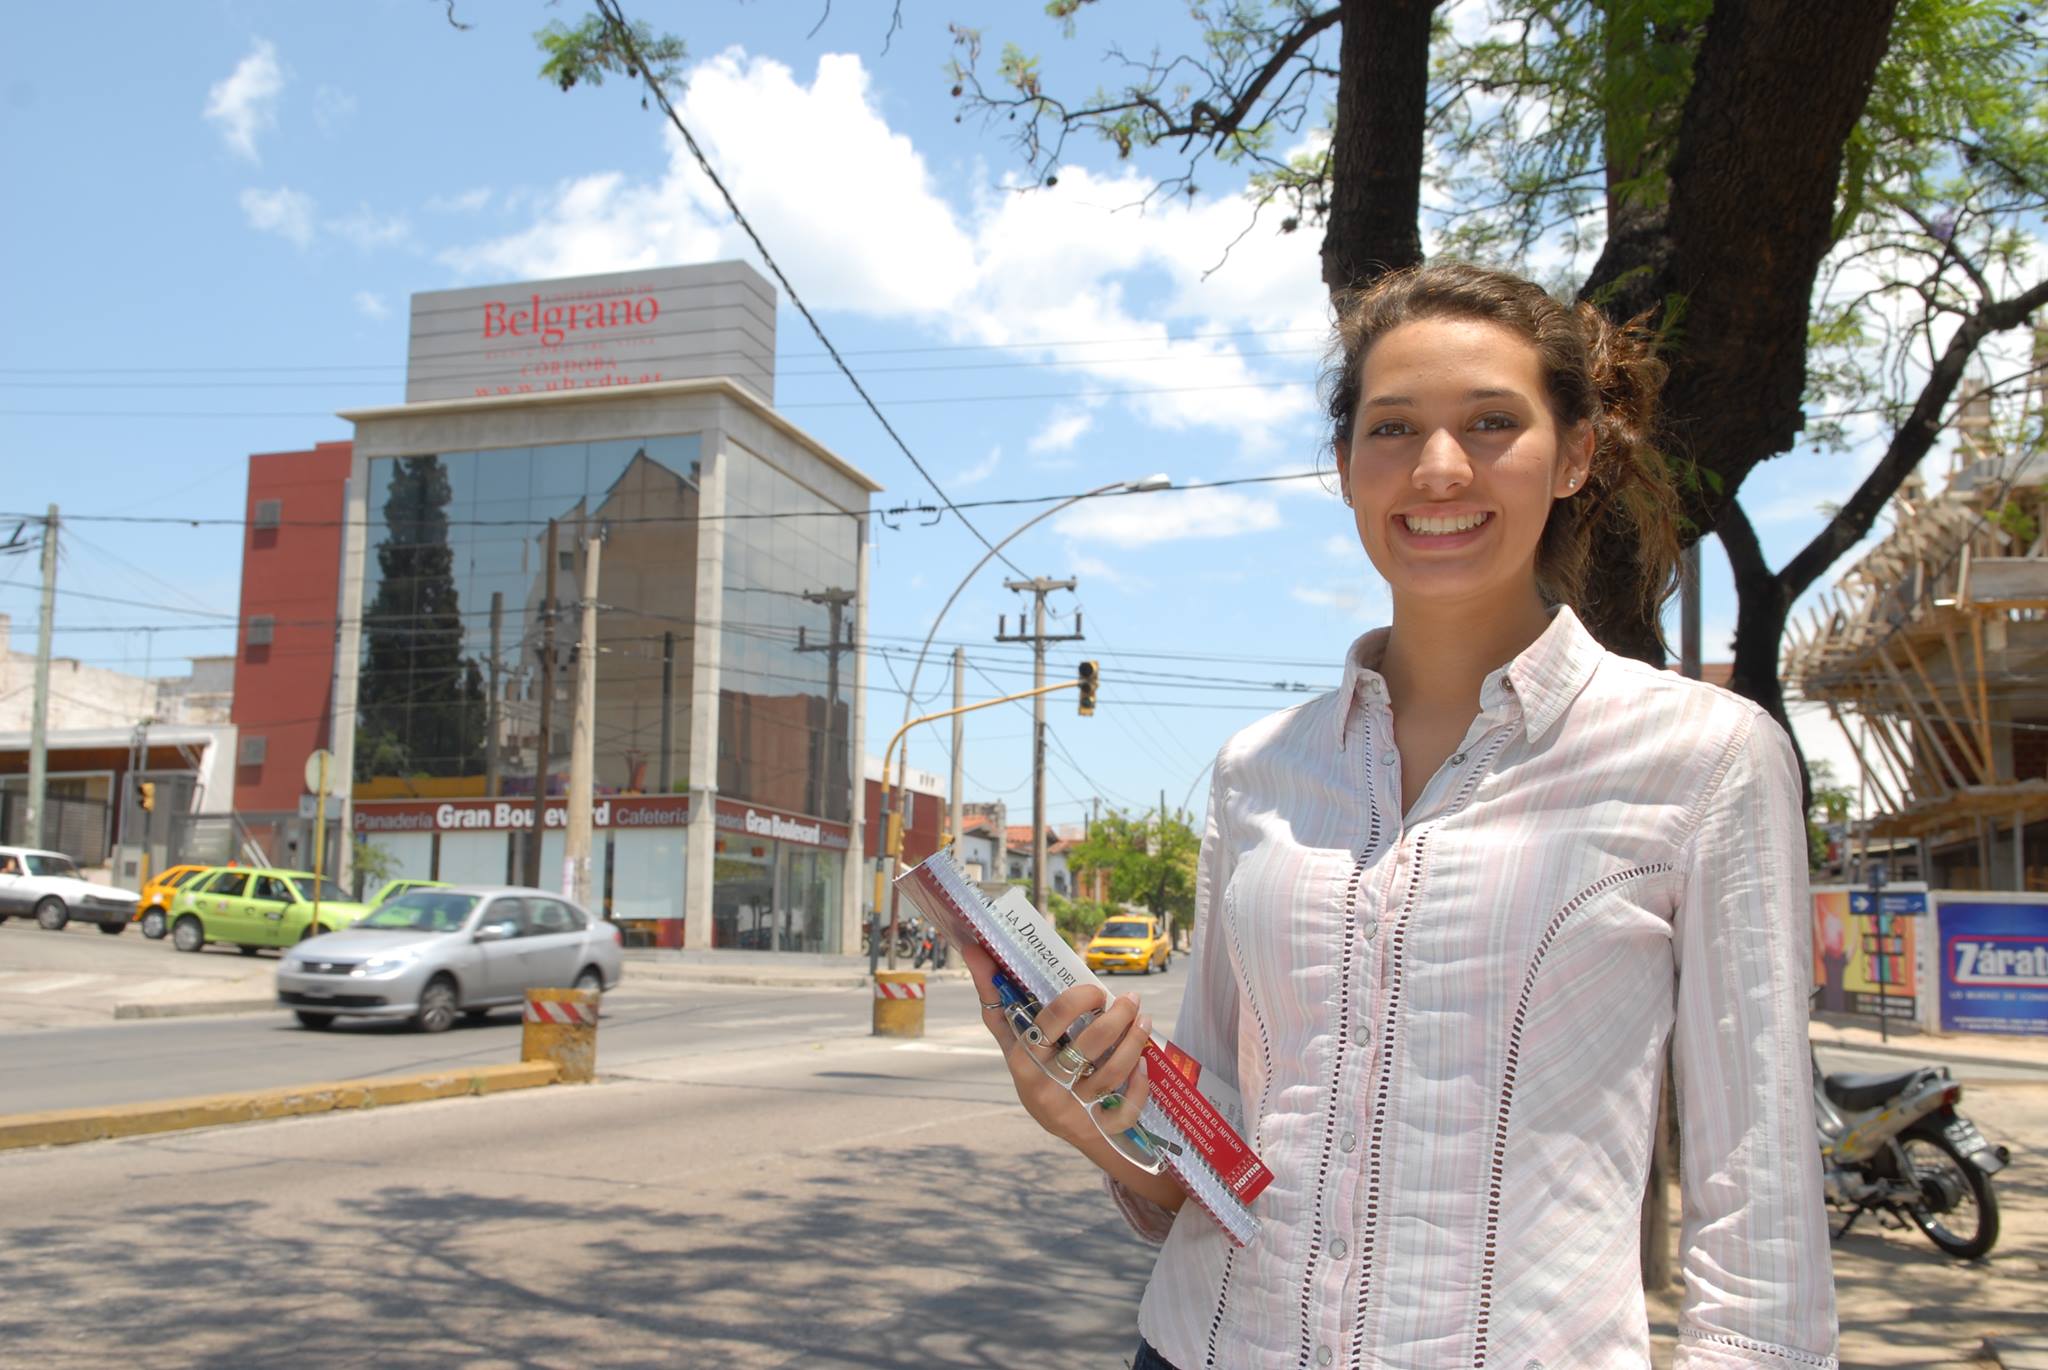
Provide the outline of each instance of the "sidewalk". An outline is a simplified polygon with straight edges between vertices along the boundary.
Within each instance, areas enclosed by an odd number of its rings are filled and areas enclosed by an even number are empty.
[[[1810,1021],[1810,1035],[1815,1044],[1895,1056],[1912,1060],[2048,1069],[2048,1038],[1995,1037],[1970,1034],[1932,1034],[1912,1025],[1892,1024],[1885,1035],[1866,1018],[1817,1013]]]
[[[865,956],[718,950],[713,951],[633,949],[626,951],[625,983],[653,981],[670,984],[713,984],[800,988],[859,988],[869,984],[869,962]],[[946,969],[924,969],[929,980],[967,980],[969,975],[957,956],[952,956]],[[898,958],[897,970],[912,970],[908,959]],[[888,969],[886,957],[880,962],[881,969]]]

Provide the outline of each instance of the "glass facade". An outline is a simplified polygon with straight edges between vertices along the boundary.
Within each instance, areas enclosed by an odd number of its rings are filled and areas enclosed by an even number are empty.
[[[702,452],[696,434],[627,441],[555,444],[367,460],[367,530],[357,685],[354,796],[359,805],[456,802],[466,815],[516,800],[522,823],[537,789],[559,802],[567,792],[585,537],[604,529],[597,586],[596,799],[689,792]],[[859,521],[759,457],[729,444],[724,465],[723,577],[716,754],[709,761],[720,799],[765,810],[758,833],[717,833],[709,923],[711,947],[837,952],[846,834],[854,797],[851,746]],[[619,826],[593,835],[593,903],[625,926],[629,943],[682,946],[688,831],[678,822]],[[562,878],[563,830],[518,831],[501,816],[373,839],[401,862],[403,875],[474,884],[521,880],[527,850],[538,847],[540,884],[551,889]],[[541,756],[542,654],[551,612],[555,653],[547,755]],[[556,523],[553,594],[548,593],[548,522]]]
[[[849,821],[852,793],[849,766],[853,672],[851,659],[858,549],[858,521],[762,460],[735,461],[727,470],[718,775],[721,796],[842,823]]]
[[[356,799],[531,796],[544,769],[549,793],[560,794],[566,781],[584,535],[607,529],[600,564],[595,765],[598,795],[679,792],[688,786],[689,646],[695,604],[699,438],[683,435],[631,441],[568,444],[379,459],[369,463],[367,568],[362,626],[355,765]],[[542,654],[548,615],[547,529],[556,521],[554,704],[546,766],[538,757]]]

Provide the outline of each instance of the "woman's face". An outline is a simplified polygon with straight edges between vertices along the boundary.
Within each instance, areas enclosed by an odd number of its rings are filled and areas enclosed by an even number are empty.
[[[1364,549],[1399,601],[1479,607],[1534,595],[1536,551],[1554,500],[1569,496],[1583,480],[1593,442],[1585,423],[1561,435],[1549,406],[1539,355],[1533,346],[1502,326],[1471,319],[1431,319],[1404,324],[1383,335],[1362,358],[1360,396],[1349,450],[1336,453]]]

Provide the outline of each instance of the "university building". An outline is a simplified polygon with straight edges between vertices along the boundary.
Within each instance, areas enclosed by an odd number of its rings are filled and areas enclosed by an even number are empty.
[[[283,812],[300,801],[304,756],[323,745],[334,755],[335,823],[404,874],[458,882],[521,883],[536,857],[542,886],[560,886],[586,570],[596,559],[593,900],[643,946],[832,953],[857,949],[864,818],[854,801],[861,778],[867,510],[878,485],[774,410],[774,290],[743,263],[718,263],[414,295],[405,403],[348,412],[354,440],[253,461],[236,692],[238,810]]]

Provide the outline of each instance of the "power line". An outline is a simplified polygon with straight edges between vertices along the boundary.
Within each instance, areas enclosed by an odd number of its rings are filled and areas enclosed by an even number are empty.
[[[1196,365],[1206,362],[1239,362],[1249,359],[1321,355],[1322,348],[1284,348],[1202,353],[1177,353],[1131,356],[1028,358],[978,363],[937,363],[869,369],[869,375],[907,375],[940,372],[981,372],[1061,368],[1078,369],[1159,364]],[[0,379],[0,389],[37,390],[164,390],[301,389],[336,386],[356,387],[387,384],[387,377],[347,378],[317,377],[305,380],[200,380],[180,379],[143,381]],[[494,370],[435,372],[437,382],[479,381],[498,385],[502,372]],[[839,375],[835,369],[776,370],[775,381]],[[50,371],[41,374],[65,376],[96,374],[88,371]],[[0,368],[0,377],[13,374]]]
[[[606,516],[610,525],[656,525],[813,518],[900,517],[937,511],[930,506],[905,505],[864,511],[828,510],[772,512],[751,511],[704,514]],[[65,514],[65,522],[250,528],[253,519],[203,515]],[[1306,471],[1180,484],[1153,491],[1108,490],[1092,497],[1106,499],[1125,498],[1140,494],[1152,497],[1205,490],[1323,478],[1324,472]],[[1071,493],[986,498],[949,505],[956,510],[1043,505],[1076,498]],[[281,519],[264,527],[349,528],[359,526],[372,530],[383,526],[373,520],[359,524],[347,519]],[[536,528],[530,518],[484,519],[447,518],[439,521],[447,527],[499,527]],[[0,511],[0,521],[43,517],[15,511]]]
[[[1242,337],[1289,336],[1303,334],[1328,335],[1327,326],[1285,328],[1206,330],[1174,335],[1147,334],[1107,337],[1036,340],[1002,343],[957,343],[841,350],[843,356],[909,355],[948,352],[1002,351],[1071,346],[1105,346],[1139,343],[1155,344]],[[89,375],[278,374],[333,371],[382,371],[403,373],[406,364],[381,362],[280,365],[162,366],[132,367],[85,366],[69,367],[0,367],[0,375]],[[782,360],[808,360],[831,355],[823,351],[782,353]],[[823,370],[814,374],[837,374]]]
[[[773,257],[669,99],[667,91],[640,55],[630,26],[617,0],[597,0],[597,5],[631,65],[636,70],[738,223],[827,353],[893,442],[939,498],[980,542],[1020,576],[1026,574],[998,552],[995,545],[961,512],[875,403]]]
[[[1319,383],[1313,379],[1303,378],[1209,385],[1101,388],[1052,392],[1018,392],[978,395],[945,395],[918,397],[890,397],[887,402],[895,406],[962,404],[986,405],[1005,402],[1108,398],[1232,391],[1312,388]],[[27,417],[170,419],[332,419],[338,416],[326,409],[294,411],[218,410],[116,410],[0,409],[0,416]],[[776,410],[866,407],[879,416],[878,403],[861,388],[859,400],[778,402]],[[909,459],[948,508],[955,506],[915,457]],[[909,451],[891,426],[887,430],[908,457]],[[511,393],[545,393],[541,389]]]

